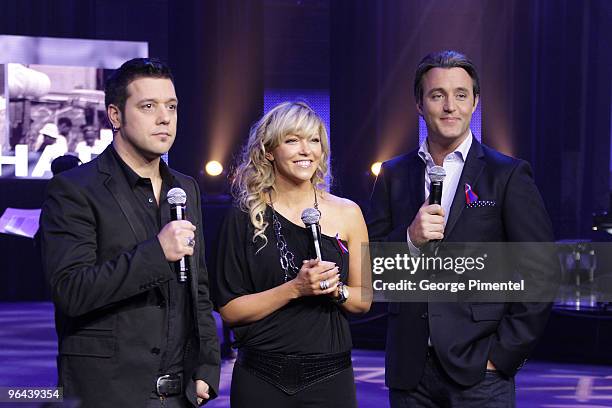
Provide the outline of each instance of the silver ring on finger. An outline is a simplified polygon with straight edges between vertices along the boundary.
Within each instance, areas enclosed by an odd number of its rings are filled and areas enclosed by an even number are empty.
[[[320,285],[321,290],[325,290],[329,288],[329,284],[328,280],[322,280],[324,281],[320,281],[319,285]]]
[[[192,238],[188,238],[186,244],[189,247],[193,248],[195,245],[195,240]]]

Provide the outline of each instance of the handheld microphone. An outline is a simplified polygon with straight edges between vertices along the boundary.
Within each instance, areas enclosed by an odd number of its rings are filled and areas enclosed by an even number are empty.
[[[187,199],[185,191],[180,188],[173,188],[167,192],[167,199],[170,206],[171,218],[173,220],[186,220],[186,203]],[[187,274],[189,271],[189,256],[186,255],[175,263],[178,273],[178,282],[187,282]]]
[[[319,241],[319,229],[320,211],[314,208],[307,208],[303,210],[301,215],[301,219],[307,228],[310,227],[313,235],[315,249],[318,261],[322,260]]]
[[[436,165],[429,169],[428,173],[430,180],[430,187],[429,204],[436,204],[441,205],[442,195],[443,181],[446,175],[445,169],[441,166]],[[435,255],[437,255],[440,243],[440,240],[431,240],[429,245],[427,247],[428,251],[429,251]]]
[[[436,204],[441,205],[442,193],[443,181],[446,175],[445,169],[441,166],[432,166],[428,172],[430,180],[430,187],[429,204]]]

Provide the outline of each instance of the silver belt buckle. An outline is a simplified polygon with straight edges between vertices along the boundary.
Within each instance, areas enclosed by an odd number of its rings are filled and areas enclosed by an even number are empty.
[[[164,375],[157,378],[156,385],[156,390],[158,395],[163,395],[160,391],[160,381],[162,380],[170,377],[169,373],[168,375]]]

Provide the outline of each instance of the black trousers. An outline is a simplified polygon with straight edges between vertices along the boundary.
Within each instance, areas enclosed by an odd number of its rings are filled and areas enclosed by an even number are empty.
[[[231,408],[320,408],[357,408],[356,392],[352,367],[346,369],[334,376],[321,382],[315,384],[293,395],[289,395],[267,382],[252,374],[236,364],[233,370],[230,398]]]
[[[165,398],[153,397],[155,396],[150,397],[145,408],[193,408],[193,405],[182,395],[178,395]]]
[[[430,352],[428,354],[423,376],[415,389],[409,391],[396,389],[389,389],[389,399],[391,408],[515,408],[515,385],[514,378],[509,378],[496,371],[487,370],[482,381],[470,387],[465,387],[455,383],[444,371],[434,353]]]

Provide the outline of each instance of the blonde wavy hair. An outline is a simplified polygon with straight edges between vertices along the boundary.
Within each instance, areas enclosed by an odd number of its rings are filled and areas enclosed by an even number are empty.
[[[286,135],[310,136],[318,135],[320,139],[322,154],[319,165],[310,181],[315,189],[321,191],[327,187],[326,179],[329,179],[329,161],[330,151],[327,131],[323,122],[313,109],[304,102],[283,102],[273,108],[251,127],[248,140],[243,149],[231,180],[233,197],[241,210],[249,214],[250,220],[254,227],[253,242],[259,237],[264,242],[258,251],[267,245],[267,238],[264,233],[269,224],[264,218],[267,195],[275,189],[275,175],[273,162],[266,158],[266,153],[271,152],[278,146]]]

